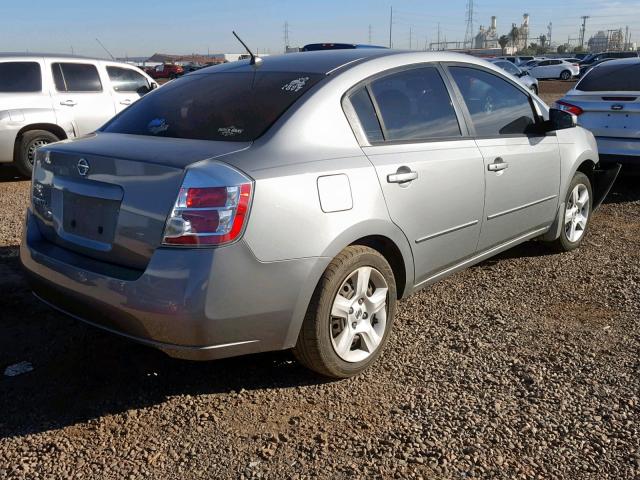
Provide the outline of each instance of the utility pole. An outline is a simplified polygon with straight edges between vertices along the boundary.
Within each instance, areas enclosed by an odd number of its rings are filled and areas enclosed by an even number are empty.
[[[474,13],[474,0],[468,0],[466,10],[466,30],[465,34],[464,43],[465,49],[468,44],[471,48],[472,47],[474,32],[473,33]]]
[[[552,23],[551,21],[548,25],[547,29],[548,31],[548,43],[549,47],[551,47],[552,37]]]
[[[286,52],[290,44],[289,43],[289,26],[288,21],[285,21],[284,26],[284,34],[285,52]]]
[[[372,43],[372,26],[373,25],[369,24],[368,29],[368,44],[371,45]]]
[[[393,17],[393,8],[391,5],[390,9],[390,13],[389,32],[389,48],[392,48],[392,37]]]
[[[438,51],[441,50],[440,45],[441,37],[441,33],[440,22],[438,22],[437,33],[437,49]]]
[[[409,31],[409,48],[411,51],[412,47],[412,27],[410,24]]]
[[[580,44],[581,48],[584,48],[584,41],[586,29],[586,21],[591,17],[589,16],[583,16],[581,17],[582,21],[582,24],[580,32]]]
[[[625,31],[625,37],[623,49],[624,50],[626,51],[630,49],[629,34],[629,27],[627,24]]]

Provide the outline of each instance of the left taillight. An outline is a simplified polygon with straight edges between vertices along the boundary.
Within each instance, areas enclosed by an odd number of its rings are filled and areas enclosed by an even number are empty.
[[[554,105],[557,109],[565,111],[577,116],[579,116],[584,112],[582,108],[564,101],[557,101]]]
[[[253,182],[240,172],[224,164],[218,163],[210,167],[207,172],[197,170],[187,171],[173,208],[166,222],[162,243],[167,246],[222,246],[238,240],[246,227],[253,190]]]

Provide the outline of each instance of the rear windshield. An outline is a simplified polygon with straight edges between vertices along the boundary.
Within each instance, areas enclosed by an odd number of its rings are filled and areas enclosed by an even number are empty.
[[[320,74],[289,72],[225,72],[191,75],[173,81],[139,100],[109,122],[102,130],[106,132],[151,136],[192,139],[245,142],[254,140],[261,135],[300,97],[324,77]]]
[[[40,92],[42,88],[41,72],[39,63],[35,62],[5,62],[0,64],[0,93]]]
[[[590,92],[599,91],[625,91],[640,92],[640,63],[628,64],[630,63],[605,62],[594,68],[580,81],[576,87],[577,90]]]

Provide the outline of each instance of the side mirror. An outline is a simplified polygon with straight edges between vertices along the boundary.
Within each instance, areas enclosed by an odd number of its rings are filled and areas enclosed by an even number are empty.
[[[577,126],[577,117],[574,115],[568,112],[554,108],[549,109],[549,118],[547,131],[554,131],[573,128]]]
[[[151,82],[151,88],[149,89],[154,90],[156,89],[160,86],[155,82]]]

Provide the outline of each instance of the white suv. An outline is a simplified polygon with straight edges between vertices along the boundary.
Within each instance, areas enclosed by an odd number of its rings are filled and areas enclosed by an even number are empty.
[[[124,63],[71,56],[58,56],[42,54],[0,54],[0,163],[13,162],[21,173],[30,177],[36,150],[39,146],[64,139],[77,137],[94,131],[116,114],[159,85],[135,66]]]

